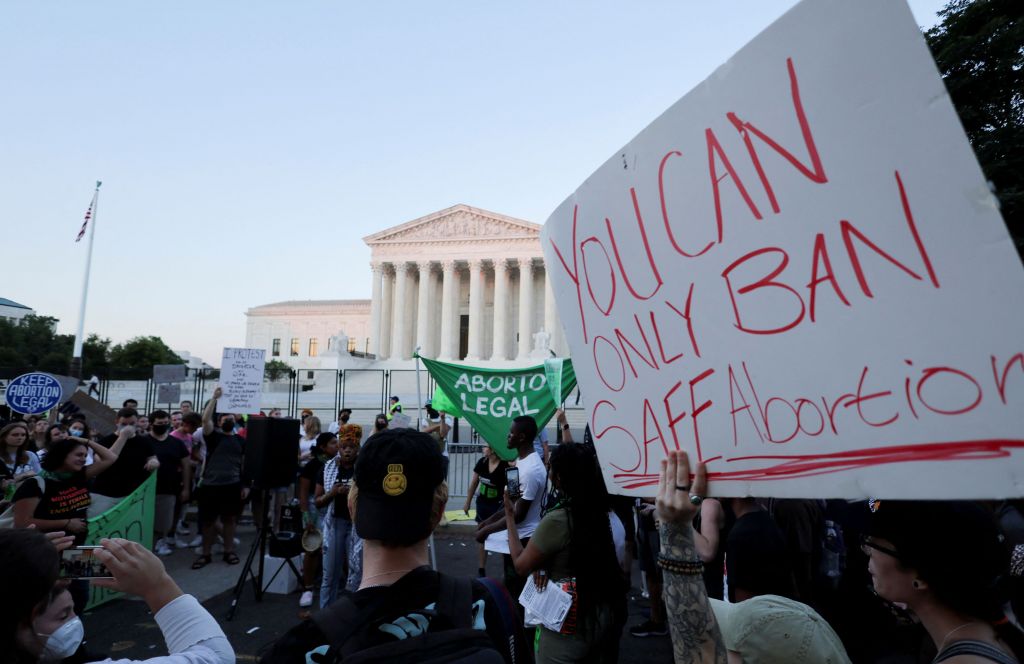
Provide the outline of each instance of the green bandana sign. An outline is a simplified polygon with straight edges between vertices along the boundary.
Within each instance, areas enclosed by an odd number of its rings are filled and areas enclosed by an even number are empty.
[[[149,478],[132,493],[115,506],[99,515],[88,519],[89,533],[86,540],[87,544],[98,546],[102,538],[123,538],[137,542],[148,549],[152,548],[155,501],[156,493],[156,472],[152,472]],[[89,602],[86,608],[91,609],[116,598],[122,597],[122,594],[109,589],[91,585]]]
[[[486,441],[501,459],[510,460],[516,458],[516,452],[507,448],[507,435],[512,421],[523,414],[533,417],[539,426],[544,426],[551,418],[558,407],[577,385],[571,361],[567,359],[554,359],[535,366],[510,370],[484,369],[420,358],[438,385],[431,404],[436,409],[467,420]]]

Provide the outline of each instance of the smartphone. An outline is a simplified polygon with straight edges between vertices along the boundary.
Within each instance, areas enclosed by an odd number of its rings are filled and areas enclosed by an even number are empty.
[[[508,492],[511,497],[518,498],[520,494],[520,488],[519,470],[515,467],[511,467],[506,469],[505,473]]]
[[[87,579],[114,578],[110,572],[94,555],[96,551],[103,547],[94,545],[84,545],[70,548],[63,551],[61,556],[59,578],[64,579]]]

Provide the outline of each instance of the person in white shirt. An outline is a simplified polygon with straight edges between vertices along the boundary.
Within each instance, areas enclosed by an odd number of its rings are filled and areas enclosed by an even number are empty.
[[[72,547],[74,538],[60,533],[43,534],[31,529],[0,530],[0,565],[12,573],[5,591],[5,601],[0,604],[0,649],[7,661],[18,662],[60,661],[75,654],[84,639],[84,628],[79,617],[75,615],[70,594],[57,580],[61,557],[59,551]],[[138,543],[122,539],[103,539],[95,553],[96,560],[108,569],[113,578],[92,580],[94,585],[141,596],[151,611],[164,637],[169,654],[143,660],[152,664],[233,664],[236,660],[234,651],[216,620],[191,595],[185,595],[167,573],[162,563],[154,554]],[[106,664],[130,664],[131,660],[107,660]]]
[[[521,546],[525,547],[541,519],[542,504],[547,485],[547,471],[543,461],[535,452],[533,442],[537,435],[538,428],[535,420],[529,416],[521,416],[514,419],[510,427],[507,442],[508,447],[517,451],[518,456],[515,465],[519,472],[520,493],[511,497],[515,500],[514,515]],[[499,509],[493,516],[479,524],[476,535],[477,541],[485,543],[486,550],[504,553],[504,569],[505,585],[512,597],[518,597],[526,581],[517,574],[512,560],[508,553],[508,537],[505,531],[505,514]]]

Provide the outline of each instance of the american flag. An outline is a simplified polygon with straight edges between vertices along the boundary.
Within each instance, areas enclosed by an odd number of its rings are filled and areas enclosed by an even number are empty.
[[[90,204],[85,214],[83,223],[75,241],[78,242],[83,238],[85,234],[90,220],[92,216],[93,206],[94,201],[90,203]]]
[[[76,243],[80,241],[84,236],[90,221],[92,219],[95,207],[97,203],[99,190],[102,184],[102,181],[96,181],[96,188],[93,197],[87,210],[84,216],[84,220],[76,239]]]

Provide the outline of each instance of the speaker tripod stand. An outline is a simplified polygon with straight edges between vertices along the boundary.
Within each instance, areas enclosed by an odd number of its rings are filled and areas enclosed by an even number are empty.
[[[304,586],[302,574],[295,565],[291,557],[287,558],[281,563],[268,581],[264,585],[265,557],[267,545],[267,540],[270,534],[269,505],[269,493],[264,489],[257,489],[259,496],[260,513],[257,525],[257,537],[251,545],[242,570],[234,589],[232,600],[227,616],[229,621],[234,618],[240,598],[244,591],[246,582],[251,580],[256,601],[260,603],[267,589],[287,565],[298,581],[300,586]],[[257,571],[253,571],[253,567],[257,554],[259,558]]]

